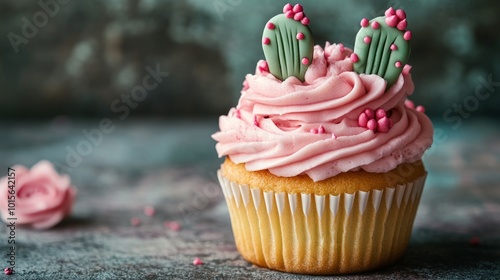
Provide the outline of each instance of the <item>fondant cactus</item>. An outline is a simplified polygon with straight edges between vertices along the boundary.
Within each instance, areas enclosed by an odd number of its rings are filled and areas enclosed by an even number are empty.
[[[409,41],[411,38],[411,32],[406,30],[407,26],[406,15],[403,10],[397,10],[390,8],[386,11],[385,16],[375,18],[370,21],[364,18],[361,22],[362,27],[357,35],[353,53],[351,59],[354,64],[354,69],[357,73],[374,74],[378,75],[387,81],[387,88],[393,85],[397,80],[409,58],[410,52],[410,46]]]
[[[262,39],[263,49],[268,65],[269,72],[282,81],[286,80],[288,77],[293,76],[304,82],[304,77],[308,67],[312,62],[313,57],[314,43],[312,33],[308,25],[310,20],[304,14],[302,6],[298,4],[294,6],[287,4],[284,8],[283,13],[272,18],[267,24],[264,30]]]

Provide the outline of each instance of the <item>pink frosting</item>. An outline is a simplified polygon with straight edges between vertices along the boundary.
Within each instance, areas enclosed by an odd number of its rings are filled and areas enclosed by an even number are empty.
[[[236,108],[232,108],[227,116],[221,116],[219,121],[220,131],[211,136],[217,141],[216,149],[220,157],[229,156],[234,163],[244,163],[248,171],[267,170],[278,176],[289,177],[306,174],[315,181],[320,181],[344,172],[362,169],[371,172],[379,173],[388,171],[403,163],[410,163],[419,160],[432,142],[433,129],[430,121],[426,115],[414,109],[408,108],[404,104],[407,97],[413,93],[414,87],[410,74],[402,74],[394,85],[386,91],[386,81],[378,76],[353,73],[351,58],[352,50],[339,45],[327,43],[325,49],[315,46],[313,61],[306,74],[304,84],[293,76],[282,82],[269,73],[257,67],[256,75],[246,75],[247,88],[243,90],[239,103]],[[392,126],[388,132],[374,132],[358,125],[358,116],[367,108],[376,109],[380,108],[391,113],[390,118]],[[319,127],[323,127],[324,133],[314,133]]]
[[[7,218],[16,217],[15,224],[40,229],[44,229],[49,228],[59,223],[64,217],[70,213],[73,203],[76,191],[71,185],[69,177],[65,175],[61,176],[55,170],[52,164],[46,161],[42,161],[34,165],[30,171],[23,166],[14,166],[15,174],[15,205],[14,216],[10,215],[8,204],[8,200],[11,199],[9,192],[8,183],[9,179],[6,177],[0,178],[0,212],[3,220],[8,223],[13,221]]]

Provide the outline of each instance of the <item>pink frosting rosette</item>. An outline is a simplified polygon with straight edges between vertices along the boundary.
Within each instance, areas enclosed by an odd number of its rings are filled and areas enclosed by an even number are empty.
[[[401,164],[414,162],[420,159],[425,151],[432,143],[433,128],[430,119],[421,112],[405,106],[405,100],[413,93],[414,87],[409,69],[401,74],[395,84],[388,88],[385,80],[377,75],[357,74],[350,59],[352,51],[340,44],[327,44],[324,49],[319,46],[315,46],[313,61],[306,72],[304,84],[293,76],[282,82],[261,67],[257,67],[256,74],[246,76],[240,100],[236,108],[232,108],[227,116],[221,116],[219,122],[220,131],[211,136],[218,142],[216,148],[220,157],[227,156],[235,163],[244,163],[248,171],[268,170],[274,175],[288,177],[306,174],[315,181],[323,180],[343,172],[361,170],[378,173],[387,172]],[[386,131],[378,132],[360,126],[358,120],[360,116],[367,108],[374,110],[381,109],[388,114],[390,125],[386,123]]]
[[[7,177],[0,178],[0,212],[3,221],[7,223],[15,221],[17,225],[26,226],[38,229],[46,229],[54,226],[60,222],[66,216],[71,212],[76,192],[75,188],[71,184],[70,178],[66,175],[59,175],[56,171],[51,163],[47,161],[42,161],[34,165],[30,170],[23,166],[18,165],[13,167],[15,171],[15,204],[13,211],[9,210],[9,200],[13,202],[11,191],[8,187],[10,179]],[[15,220],[7,220],[14,217],[18,219]]]

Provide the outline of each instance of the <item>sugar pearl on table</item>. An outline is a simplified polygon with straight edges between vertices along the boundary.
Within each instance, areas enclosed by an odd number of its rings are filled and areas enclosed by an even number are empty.
[[[155,209],[151,206],[146,206],[144,209],[144,214],[147,216],[154,216],[155,214]]]
[[[193,261],[193,265],[198,265],[196,266],[200,265],[203,265],[204,263],[201,259],[197,257],[197,259],[196,257]]]

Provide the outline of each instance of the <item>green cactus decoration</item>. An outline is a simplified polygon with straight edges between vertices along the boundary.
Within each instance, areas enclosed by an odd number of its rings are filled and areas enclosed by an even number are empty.
[[[390,88],[397,80],[409,58],[411,48],[409,42],[411,38],[411,31],[405,31],[407,26],[406,15],[403,10],[397,10],[390,8],[386,11],[385,16],[376,18],[370,21],[364,18],[361,22],[362,27],[357,35],[353,53],[351,59],[354,64],[354,69],[357,73],[374,74],[378,75],[387,81],[387,88]]]
[[[263,49],[268,66],[269,72],[282,81],[286,80],[289,76],[294,76],[303,82],[307,69],[312,62],[313,58],[314,43],[312,33],[308,25],[310,20],[304,14],[302,6],[298,4],[294,6],[287,4],[284,8],[283,13],[272,18],[267,24],[263,33]]]

